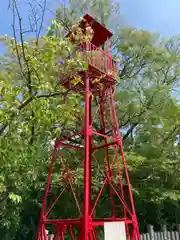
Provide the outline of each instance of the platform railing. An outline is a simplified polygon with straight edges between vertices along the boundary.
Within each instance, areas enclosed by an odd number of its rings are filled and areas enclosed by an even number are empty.
[[[103,73],[105,73],[112,77],[112,78],[116,79],[117,73],[117,63],[112,57],[109,52],[107,52],[97,47],[91,43],[87,43],[80,46],[81,51],[83,51],[84,55],[88,62],[90,66],[91,66],[99,70]]]

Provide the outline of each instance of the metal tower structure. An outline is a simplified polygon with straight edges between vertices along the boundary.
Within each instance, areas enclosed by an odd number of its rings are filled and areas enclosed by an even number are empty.
[[[76,240],[95,240],[108,239],[104,230],[105,225],[109,223],[123,223],[126,239],[133,240],[139,240],[140,238],[137,219],[134,205],[132,191],[129,178],[127,165],[122,143],[115,106],[114,95],[117,71],[117,64],[110,54],[108,47],[108,41],[111,37],[112,33],[86,13],[82,21],[92,28],[94,33],[91,42],[87,42],[79,47],[80,50],[86,58],[89,66],[87,71],[78,72],[81,79],[78,84],[72,85],[72,78],[64,78],[60,83],[66,88],[84,95],[84,123],[82,129],[78,132],[66,138],[56,140],[49,170],[48,178],[43,201],[39,227],[38,232],[38,240],[48,240],[47,229],[52,236],[52,240],[62,240],[67,239]],[[73,163],[71,152],[82,158],[78,163],[75,158]],[[112,240],[117,239],[112,236]],[[74,201],[74,209],[72,207]],[[120,235],[118,239],[122,239]]]

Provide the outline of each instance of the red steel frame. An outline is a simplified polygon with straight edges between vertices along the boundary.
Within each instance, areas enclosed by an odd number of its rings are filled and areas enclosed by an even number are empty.
[[[138,229],[138,225],[133,200],[132,192],[129,179],[126,161],[122,144],[122,139],[119,132],[118,120],[117,119],[113,96],[113,92],[112,88],[107,89],[104,98],[100,96],[99,105],[99,110],[104,133],[105,133],[105,122],[104,111],[105,105],[104,101],[106,98],[106,104],[108,104],[110,108],[110,121],[112,124],[112,137],[96,131],[92,129],[91,106],[92,97],[89,94],[89,83],[88,74],[86,75],[85,98],[85,126],[83,130],[71,136],[66,139],[56,140],[50,166],[47,184],[42,208],[41,219],[38,235],[38,240],[48,240],[47,236],[45,232],[46,225],[52,225],[56,226],[56,230],[53,232],[54,236],[53,240],[60,239],[60,240],[64,239],[65,230],[69,230],[69,239],[73,240],[76,239],[73,232],[73,227],[79,226],[81,231],[78,240],[94,240],[98,239],[95,227],[104,225],[104,222],[119,221],[124,221],[127,228],[127,235],[128,239],[140,239]],[[62,220],[56,219],[49,219],[47,218],[51,210],[67,189],[67,184],[54,201],[46,208],[47,203],[46,202],[50,189],[53,166],[56,157],[57,151],[62,146],[68,148],[76,148],[84,150],[84,191],[83,214],[78,217],[80,218],[72,219],[66,219]],[[106,161],[104,175],[105,175],[103,183],[95,200],[92,203],[92,197],[91,193],[92,185],[91,173],[92,153],[98,149],[105,149],[106,153]],[[112,217],[103,219],[95,218],[93,216],[104,188],[108,183],[110,187],[110,196],[112,208]],[[123,170],[120,169],[120,163],[123,163],[124,170],[130,202],[129,207],[125,201],[123,186],[121,175]],[[85,142],[85,146],[77,146],[65,143],[66,140],[79,135],[84,136]],[[113,198],[115,194],[118,197],[119,203],[122,207],[124,212],[124,216],[119,218],[116,214],[116,207]],[[113,177],[112,172],[115,161],[117,165],[117,176],[119,176],[119,189],[113,185]],[[92,146],[92,135],[104,137],[104,144],[99,146]],[[114,147],[115,151],[115,155],[111,165],[108,156],[108,152],[107,150],[109,146]],[[75,203],[80,213],[80,205],[77,199],[77,195],[73,193]],[[71,182],[72,178],[69,168],[66,174],[67,176],[67,182]],[[133,231],[129,232],[127,225],[132,225]],[[121,160],[118,156],[118,149],[121,153]]]
[[[72,240],[101,240],[97,227],[103,227],[105,222],[113,222],[124,221],[126,228],[127,240],[140,240],[140,236],[138,228],[138,224],[134,205],[132,191],[129,178],[127,165],[120,133],[118,121],[115,108],[114,95],[114,87],[115,79],[106,72],[102,80],[104,88],[101,90],[92,83],[93,80],[92,73],[87,71],[83,76],[84,85],[78,87],[82,89],[77,91],[84,94],[85,108],[84,126],[81,131],[66,138],[56,140],[49,170],[48,178],[43,201],[40,221],[38,231],[38,240],[49,240],[46,231],[49,226],[54,227],[51,233],[53,234],[53,240],[64,240],[65,236]],[[83,167],[84,171],[83,190],[83,201],[81,205],[78,195],[72,187],[75,185],[73,172],[71,166],[63,167],[67,164],[63,161],[62,148],[71,149],[78,149],[84,151],[84,158]],[[49,217],[54,207],[60,200],[67,190],[71,191],[75,205],[78,211],[78,217],[62,219],[55,219]],[[104,178],[95,198],[92,193],[93,189],[92,179],[93,181],[93,175],[94,153],[100,150],[104,150],[105,158],[105,162],[103,168],[101,165],[101,173]],[[62,171],[63,179],[61,183],[61,191],[52,202],[48,203],[48,198],[50,194],[53,174],[53,167],[57,157],[59,151],[60,166],[67,170]],[[109,199],[111,203],[111,211],[108,212],[110,216],[101,218],[96,216],[96,211],[104,190],[108,185],[109,189]],[[92,116],[92,103],[93,99],[92,95],[98,96],[98,101],[96,113]],[[114,61],[112,65],[112,59],[108,52],[103,54],[107,54],[106,64],[108,69],[115,68]],[[71,140],[80,135],[84,141],[84,145],[73,144]],[[93,124],[98,117],[101,127],[101,131],[95,129]],[[103,139],[103,145],[96,145],[94,139],[96,137]],[[92,70],[93,65],[91,60],[89,60],[90,69]],[[122,210],[120,215],[119,209],[120,205]],[[110,150],[113,151],[114,155],[110,154]],[[87,44],[86,49],[89,49],[89,44]],[[112,132],[110,137],[107,132]],[[62,84],[67,87],[67,83]],[[93,67],[97,70],[97,66]],[[99,71],[102,71],[102,67]],[[79,231],[77,234],[77,228]],[[124,186],[124,181],[126,186]]]

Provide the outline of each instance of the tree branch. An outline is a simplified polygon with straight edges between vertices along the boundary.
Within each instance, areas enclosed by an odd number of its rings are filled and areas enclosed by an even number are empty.
[[[70,91],[70,90],[65,91],[67,92],[52,92],[39,94],[36,92],[24,101],[24,102],[16,109],[20,111],[24,108],[31,102],[36,98],[47,98],[61,96],[66,97],[67,95]],[[1,136],[12,121],[16,115],[15,113],[11,113],[9,121],[10,121],[10,123],[6,123],[1,126],[0,129],[0,134]]]
[[[140,124],[142,115],[151,107],[153,100],[155,96],[158,92],[158,90],[154,92],[154,93],[144,107],[143,105],[142,108],[140,112],[137,117],[138,117],[137,121],[135,121],[127,131],[123,138],[123,140],[127,139],[128,136],[132,133],[135,128],[136,127]]]
[[[162,140],[160,144],[164,144],[167,140],[168,142],[168,139],[173,139],[171,138],[175,136],[180,132],[180,128],[179,124],[177,125],[175,125],[168,135]]]
[[[21,72],[25,79],[27,80],[27,78],[23,70],[23,68],[20,55],[18,48],[17,38],[16,36],[15,23],[16,25],[15,20],[16,22],[15,15],[15,10],[13,6],[12,10],[13,14],[13,23],[12,25],[13,33],[15,44],[16,53],[17,57]],[[14,1],[13,2],[14,4]]]
[[[42,15],[40,24],[39,29],[37,35],[37,45],[38,43],[38,42],[40,35],[43,25],[45,13],[47,2],[47,0],[44,0],[44,3],[42,7],[39,3],[37,3],[42,9]]]
[[[134,123],[133,123],[129,129],[128,129],[126,133],[123,137],[123,140],[126,140],[128,136],[132,133],[135,128],[139,123],[140,122],[136,122]]]

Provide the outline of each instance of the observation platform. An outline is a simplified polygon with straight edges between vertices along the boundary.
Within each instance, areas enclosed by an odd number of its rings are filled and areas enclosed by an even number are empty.
[[[85,14],[78,26],[85,32],[86,27],[90,27],[93,31],[93,36],[90,42],[83,43],[77,46],[77,50],[82,54],[84,59],[88,64],[88,69],[79,72],[79,81],[74,84],[74,77],[70,78],[66,77],[60,81],[60,84],[64,86],[65,88],[73,90],[73,91],[83,93],[84,91],[84,83],[87,76],[89,77],[90,85],[90,89],[91,93],[95,95],[97,93],[106,89],[110,86],[114,85],[116,81],[118,71],[117,67],[117,63],[110,54],[109,49],[109,40],[113,35],[104,25],[99,23],[93,18],[89,14]],[[71,32],[68,32],[67,38],[71,36]],[[70,41],[73,43],[73,40]]]
[[[61,81],[61,86],[62,84],[65,88],[70,89],[76,92],[84,92],[84,83],[86,76],[87,75],[88,75],[90,83],[90,91],[94,94],[97,92],[102,91],[106,89],[110,86],[115,84],[117,76],[118,71],[117,68],[117,63],[108,52],[105,51],[100,48],[89,42],[90,43],[87,43],[82,46],[80,46],[78,50],[83,54],[85,61],[87,61],[88,65],[88,67],[87,71],[80,71],[79,74],[80,79],[78,83],[76,85],[72,82],[74,78],[66,78],[62,80]]]

